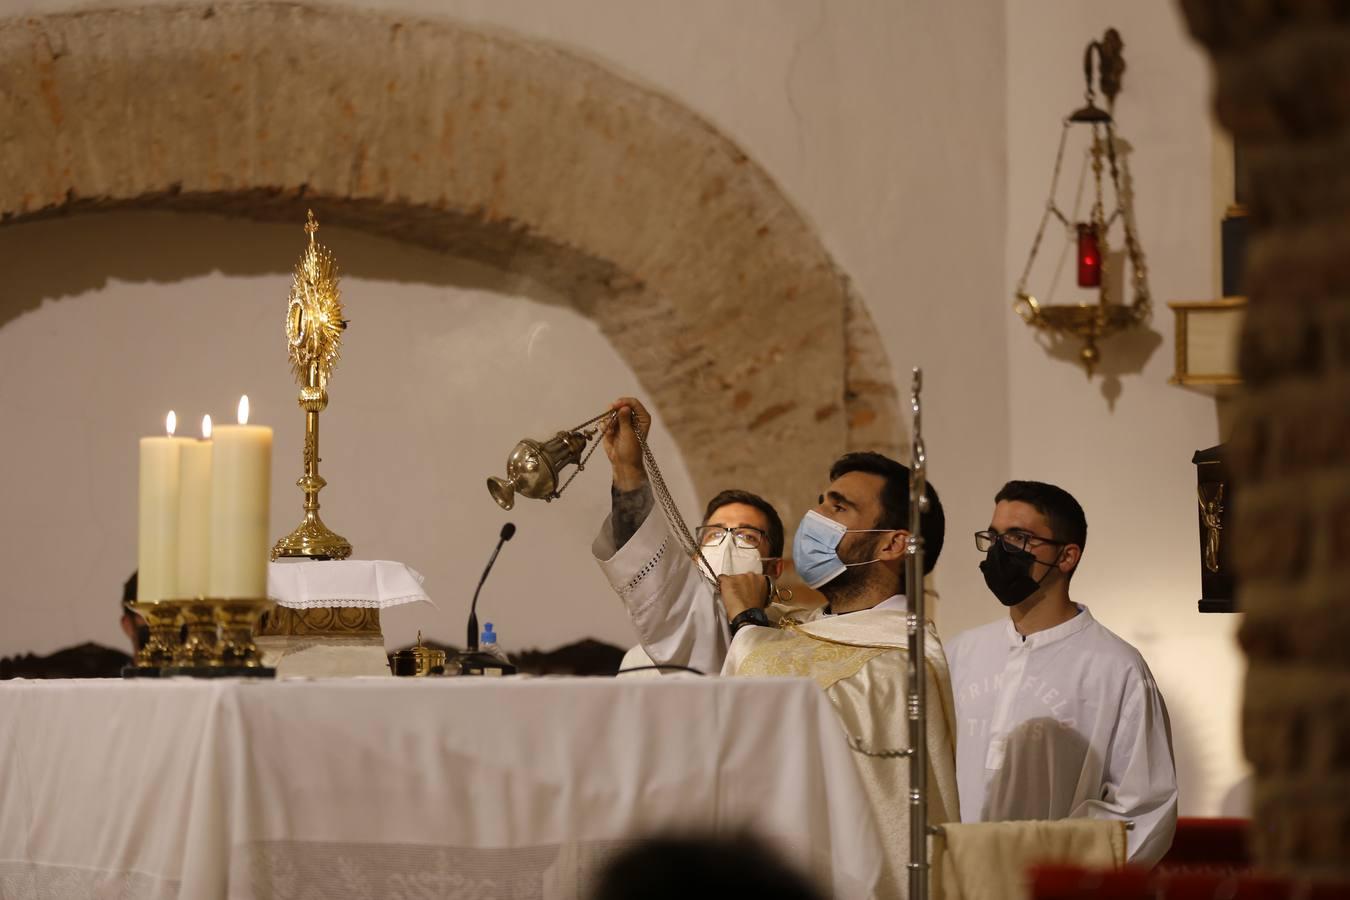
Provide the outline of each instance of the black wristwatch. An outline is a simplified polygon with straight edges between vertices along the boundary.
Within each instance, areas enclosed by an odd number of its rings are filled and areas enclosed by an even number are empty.
[[[730,621],[730,629],[733,636],[742,628],[748,625],[754,625],[768,627],[772,624],[763,608],[749,608],[741,612]]]

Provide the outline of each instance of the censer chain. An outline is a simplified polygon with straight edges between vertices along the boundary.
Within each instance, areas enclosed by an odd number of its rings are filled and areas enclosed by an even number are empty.
[[[686,554],[698,561],[700,574],[716,593],[720,591],[718,581],[700,546],[695,540],[672,497],[653,454],[637,421],[637,412],[633,411],[633,429],[639,443],[651,484],[670,528]],[[552,496],[559,497],[572,481],[585,467],[591,456],[603,442],[603,434],[618,415],[618,410],[609,410],[582,423],[571,431],[581,433],[591,441],[591,446],[563,485]],[[586,432],[587,427],[596,424],[602,419],[606,420],[600,428]]]
[[[695,541],[680,513],[669,491],[651,450],[638,425],[636,412],[633,412],[633,428],[638,440],[651,481],[670,528],[680,542],[686,554],[699,562],[699,574],[712,586],[714,591],[720,593],[720,587],[716,576],[703,554],[701,545]]]
[[[571,431],[580,433],[588,439],[594,438],[585,454],[579,461],[577,466],[564,483],[553,493],[553,498],[560,497],[563,492],[577,476],[583,471],[590,458],[599,447],[602,441],[599,432],[604,430],[592,429],[589,433],[585,431],[587,427],[607,417],[611,420],[617,415],[617,411],[607,411],[582,423]],[[606,421],[605,428],[610,424]]]

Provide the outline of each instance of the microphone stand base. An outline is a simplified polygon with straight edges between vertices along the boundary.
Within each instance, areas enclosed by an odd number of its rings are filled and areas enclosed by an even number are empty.
[[[516,667],[491,654],[482,652],[461,652],[455,658],[459,666],[459,676],[476,676],[497,677],[517,674]]]

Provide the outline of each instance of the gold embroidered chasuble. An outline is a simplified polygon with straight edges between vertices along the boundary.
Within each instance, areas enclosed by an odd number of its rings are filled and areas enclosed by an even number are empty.
[[[732,642],[721,674],[744,676],[797,676],[813,678],[827,694],[855,751],[854,755],[882,837],[885,861],[876,897],[907,896],[906,866],[909,861],[909,760],[873,755],[908,747],[907,614],[899,609],[873,609],[837,616],[776,605],[768,611],[778,628],[744,627]],[[928,794],[930,824],[959,821],[954,755],[955,720],[950,678],[942,645],[930,623],[926,634]]]

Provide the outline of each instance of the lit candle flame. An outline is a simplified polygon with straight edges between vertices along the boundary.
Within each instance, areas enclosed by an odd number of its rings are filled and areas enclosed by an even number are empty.
[[[237,417],[238,424],[245,425],[248,423],[249,413],[249,400],[247,395],[243,395],[239,401]]]
[[[169,436],[173,436],[176,430],[176,413],[172,410],[167,413],[165,422],[166,434]]]
[[[212,431],[212,421],[210,415],[208,414],[203,416],[201,427],[201,433],[202,439],[210,439]]]

